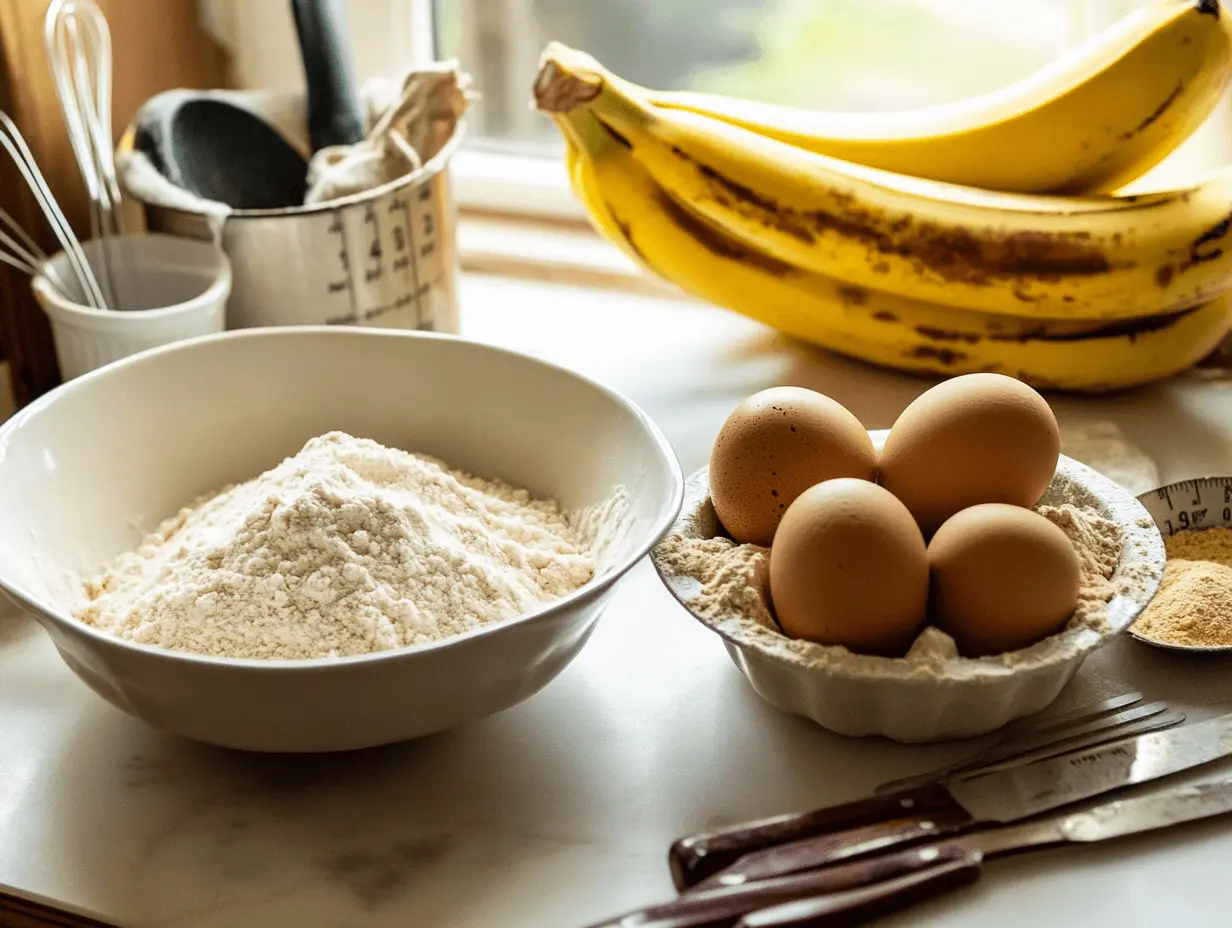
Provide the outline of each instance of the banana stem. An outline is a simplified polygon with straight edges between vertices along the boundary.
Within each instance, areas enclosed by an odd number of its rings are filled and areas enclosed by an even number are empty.
[[[611,117],[616,123],[641,127],[651,125],[655,119],[652,105],[642,99],[636,87],[610,73],[590,55],[554,42],[548,45],[541,57],[539,72],[534,85],[535,106],[541,111],[554,116],[571,114],[583,108]]]
[[[604,78],[599,65],[591,56],[556,42],[551,42],[545,49],[540,60],[539,71],[533,90],[536,108],[545,113],[566,113],[594,99],[602,89]]]

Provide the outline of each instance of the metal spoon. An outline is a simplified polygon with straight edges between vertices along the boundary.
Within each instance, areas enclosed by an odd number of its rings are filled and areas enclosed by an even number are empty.
[[[1232,476],[1193,479],[1167,485],[1140,495],[1137,499],[1147,510],[1166,539],[1182,531],[1196,531],[1214,528],[1232,528]],[[1174,644],[1150,638],[1138,632],[1131,626],[1127,631],[1128,635],[1138,641],[1163,650],[1197,656],[1232,656],[1232,646],[1191,646]]]
[[[277,209],[302,205],[306,189],[307,160],[271,125],[251,111],[210,92],[172,90],[153,97],[138,112],[134,134],[134,146],[148,156],[156,169],[175,185],[205,199],[218,201],[237,209]]]

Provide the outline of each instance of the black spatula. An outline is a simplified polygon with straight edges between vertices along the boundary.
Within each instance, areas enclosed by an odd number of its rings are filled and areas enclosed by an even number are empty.
[[[291,0],[306,78],[309,138],[314,152],[329,146],[354,144],[364,138],[365,128],[349,44],[338,0]]]

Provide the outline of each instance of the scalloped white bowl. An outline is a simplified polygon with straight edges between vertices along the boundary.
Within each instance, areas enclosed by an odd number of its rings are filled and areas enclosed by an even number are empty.
[[[113,705],[163,730],[228,747],[265,751],[331,751],[375,746],[440,731],[513,706],[549,683],[582,649],[620,579],[664,533],[679,512],[683,480],[674,453],[657,427],[629,401],[582,376],[527,356],[450,336],[339,327],[247,329],[184,342],[130,357],[71,381],[20,412],[0,429],[0,586],[42,624],[71,670]],[[298,661],[232,660],[171,651],[114,637],[71,617],[82,573],[135,546],[145,532],[201,494],[258,475],[321,434],[336,428],[395,447],[432,454],[475,474],[503,479],[574,509],[601,502],[623,485],[631,502],[615,540],[599,556],[599,573],[581,589],[523,616],[431,644],[352,657]]]
[[[1030,659],[1019,664],[1001,657],[957,662],[961,669],[939,673],[924,672],[904,660],[846,654],[819,666],[774,646],[778,634],[757,629],[755,634],[734,633],[730,617],[708,617],[690,605],[699,592],[696,578],[676,572],[660,543],[651,556],[666,587],[697,620],[720,636],[732,660],[761,697],[784,712],[808,717],[829,730],[852,736],[881,735],[900,742],[917,743],[980,736],[1049,706],[1089,655],[1125,630],[1149,603],[1162,577],[1165,555],[1162,538],[1146,510],[1129,492],[1083,464],[1062,456],[1052,484],[1040,502],[1046,506],[1067,502],[1088,507],[1120,526],[1123,553],[1111,581],[1120,589],[1107,606],[1104,628],[1081,627],[1063,631],[1032,647]],[[668,534],[711,539],[722,532],[709,497],[708,472],[704,468],[687,479],[682,513]],[[883,430],[870,432],[879,450],[888,433]]]

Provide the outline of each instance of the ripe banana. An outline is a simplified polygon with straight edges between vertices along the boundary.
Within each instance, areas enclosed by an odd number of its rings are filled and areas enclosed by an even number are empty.
[[[1232,75],[1232,16],[1222,15],[1218,0],[1155,0],[1033,75],[1003,89],[961,102],[900,113],[839,113],[814,111],[698,93],[644,91],[655,105],[710,116],[815,153],[904,174],[991,189],[1035,193],[1085,193],[1113,191],[1146,173],[1188,137],[1213,110]]]
[[[705,116],[654,107],[584,54],[549,45],[535,89],[539,108],[553,114],[588,109],[660,184],[710,223],[777,260],[868,288],[981,311],[1043,318],[1122,319],[1180,310],[1211,300],[1232,282],[1232,168],[1222,169],[1190,188],[1131,197],[1059,197],[998,193],[890,173],[818,155]]]
[[[1053,321],[992,315],[936,306],[852,286],[782,264],[759,253],[695,217],[659,186],[625,148],[586,110],[556,120],[568,140],[571,179],[596,228],[646,268],[700,298],[751,317],[785,333],[852,357],[896,369],[947,376],[978,371],[1006,372],[1040,388],[1098,392],[1154,381],[1187,369],[1211,351],[1232,325],[1229,299],[1222,297],[1198,308],[1171,315],[1117,323]]]

